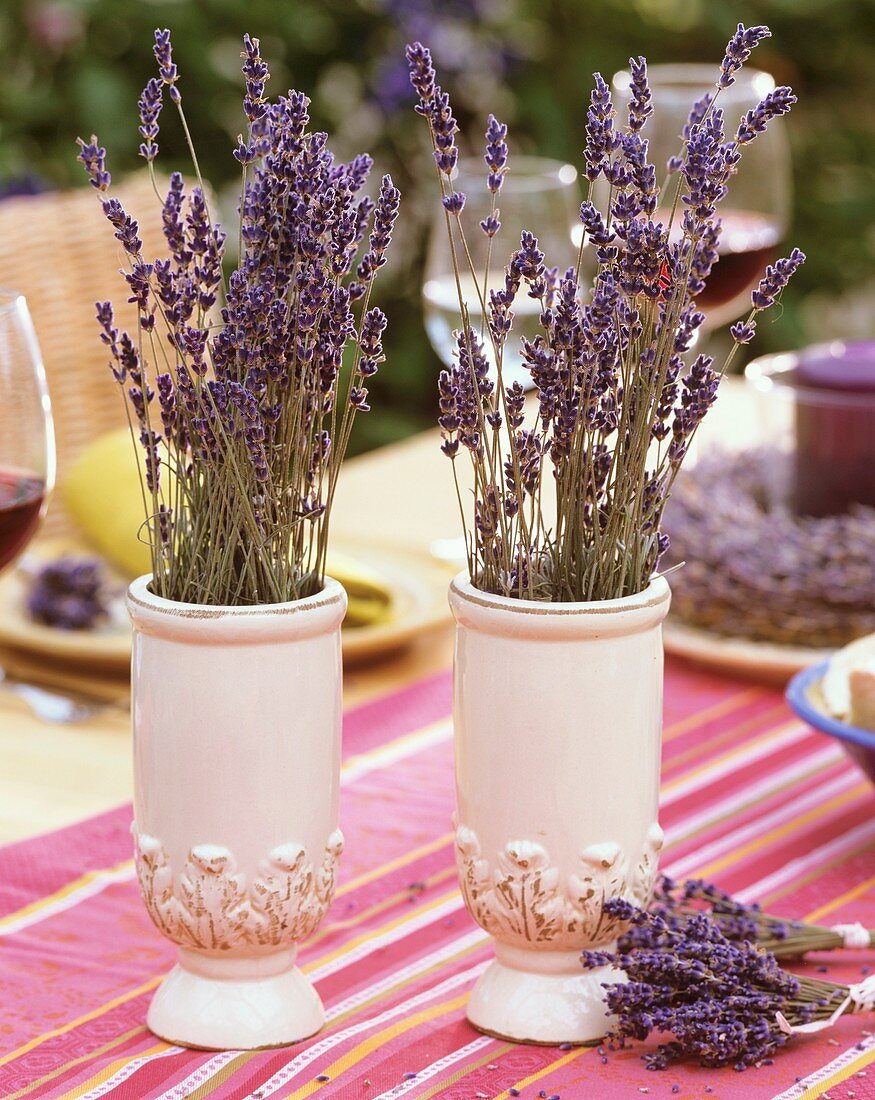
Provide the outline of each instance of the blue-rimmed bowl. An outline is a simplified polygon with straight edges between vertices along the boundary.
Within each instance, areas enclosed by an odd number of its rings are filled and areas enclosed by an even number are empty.
[[[827,660],[799,671],[789,683],[786,690],[786,699],[792,710],[802,719],[818,730],[841,741],[844,750],[863,770],[875,784],[875,731],[865,730],[846,723],[830,715],[826,709],[822,692],[822,682],[829,665]]]

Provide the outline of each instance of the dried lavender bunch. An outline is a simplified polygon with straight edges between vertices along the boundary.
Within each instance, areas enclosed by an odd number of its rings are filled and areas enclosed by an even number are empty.
[[[369,303],[376,274],[384,266],[401,196],[386,175],[375,202],[363,193],[373,163],[367,154],[339,164],[329,149],[327,134],[309,131],[308,98],[293,90],[271,102],[264,94],[269,75],[256,38],[244,36],[243,68],[247,130],[233,150],[242,172],[238,233],[241,260],[223,287],[224,232],[213,222],[184,113],[169,31],[156,31],[154,51],[160,78],[149,80],[139,102],[141,151],[153,175],[163,92],[175,106],[189,145],[198,185],[189,189],[177,172],[160,200],[168,255],[155,260],[145,257],[137,223],[110,194],[111,179],[98,138],[80,142],[80,158],[125,254],[124,278],[139,314],[136,334],[118,331],[110,302],[97,303],[97,318],[115,379],[123,391],[131,429],[144,451],[141,478],[155,593],[173,600],[212,605],[266,604],[293,600],[319,591],[323,585],[330,516],[339,471],[357,412],[369,411],[367,382],[383,362],[384,313]]]
[[[777,958],[799,958],[812,951],[827,951],[844,948],[865,949],[875,944],[875,934],[858,923],[840,924],[830,927],[776,917],[763,912],[758,904],[744,904],[704,879],[689,879],[679,883],[662,874],[656,885],[650,911],[660,916],[672,930],[681,932],[692,918],[703,912],[718,926],[729,941],[738,943],[747,941],[768,951]],[[639,924],[633,924],[619,941],[618,950],[625,953],[639,947]],[[645,929],[645,939],[651,934]]]
[[[722,453],[705,456],[678,479],[663,523],[672,543],[663,563],[669,567],[687,562],[674,576],[672,615],[683,621],[722,634],[793,645],[837,647],[875,631],[875,509],[857,506],[844,515],[817,517],[796,516],[786,507],[771,503],[771,481],[784,479],[789,456],[766,446],[736,454]]]
[[[643,1041],[655,1032],[672,1036],[643,1057],[649,1069],[661,1069],[685,1059],[710,1067],[731,1065],[739,1071],[766,1060],[785,1044],[796,1029],[829,1026],[844,1012],[871,1011],[875,993],[865,982],[853,988],[782,971],[773,954],[746,941],[730,941],[719,924],[704,913],[696,913],[680,927],[674,927],[659,913],[642,911],[620,898],[605,903],[608,914],[634,926],[635,948],[627,952],[583,952],[582,961],[585,969],[609,965],[622,969],[629,979],[627,984],[606,984],[605,1001],[610,1012],[617,1017],[609,1038],[622,1046],[629,1039]]]
[[[731,329],[735,345],[720,371],[702,354],[687,366],[684,358],[703,319],[695,304],[716,258],[721,226],[717,211],[746,146],[796,101],[789,88],[779,88],[728,132],[718,98],[768,29],[740,27],[728,47],[712,93],[693,107],[678,156],[672,158],[669,190],[661,195],[644,132],[653,108],[644,58],[631,59],[632,96],[627,120],[617,119],[607,84],[598,73],[587,116],[584,161],[590,194],[579,210],[586,237],[598,263],[591,291],[581,288],[580,262],[563,272],[550,268],[534,234],[525,232],[499,278],[489,272],[500,234],[500,187],[508,166],[506,128],[491,115],[486,133],[485,183],[492,196],[492,213],[475,228],[465,225],[465,196],[453,189],[457,127],[448,97],[437,83],[429,51],[418,42],[407,47],[410,78],[419,100],[416,109],[428,124],[458,290],[460,317],[455,366],[439,376],[442,449],[453,463],[472,581],[483,590],[520,598],[554,601],[604,600],[637,593],[646,587],[669,543],[661,528],[662,512],[695,431],[716,397],[718,383],[739,345],[753,338],[758,314],[773,304],[804,257],[798,249],[768,268],[752,297],[750,316]],[[525,293],[540,305],[540,334],[521,345],[538,399],[530,422],[526,418],[521,387],[503,384],[503,354],[513,336],[514,303]],[[470,232],[484,232],[491,241],[485,271],[475,271],[468,242]],[[470,460],[473,501],[466,509],[456,460],[464,451]],[[477,331],[472,325],[463,286],[471,282],[484,321]],[[593,202],[593,186],[606,183],[607,207],[600,211]]]
[[[27,612],[34,621],[63,630],[91,630],[109,615],[107,583],[100,559],[66,556],[42,566],[35,574],[27,600]]]

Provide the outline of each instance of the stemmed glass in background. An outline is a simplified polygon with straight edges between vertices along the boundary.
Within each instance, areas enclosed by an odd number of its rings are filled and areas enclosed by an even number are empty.
[[[791,162],[785,127],[778,120],[746,147],[740,168],[730,182],[728,196],[721,204],[719,213],[723,223],[719,256],[698,303],[706,316],[703,330],[712,330],[729,323],[748,312],[750,293],[761,277],[765,265],[775,259],[778,246],[787,228],[791,207]],[[642,133],[649,141],[649,158],[656,166],[659,185],[665,184],[666,162],[680,150],[682,130],[692,105],[713,87],[713,68],[694,64],[652,65],[648,70],[654,110]],[[771,74],[747,69],[737,76],[734,85],[721,91],[717,102],[724,112],[727,139],[732,136],[740,118],[776,86]],[[613,77],[613,98],[619,119],[624,121],[629,102],[630,73],[622,70]],[[669,208],[658,210],[656,217],[667,221],[675,178],[671,177],[661,199]]]
[[[11,291],[0,290],[0,570],[12,562],[28,543],[37,529],[54,482],[55,462],[53,426],[43,363],[27,305],[23,296]]]
[[[519,245],[522,230],[534,232],[548,264],[564,269],[576,261],[581,231],[578,215],[580,199],[577,170],[571,165],[539,157],[512,156],[498,200],[501,228],[492,245],[487,292],[504,286],[504,268]],[[426,262],[423,301],[427,333],[435,351],[446,366],[452,366],[454,342],[451,333],[460,327],[458,297],[443,209],[438,205],[433,219]],[[462,219],[478,281],[482,287],[489,241],[478,224],[492,212],[492,197],[486,186],[487,171],[482,158],[462,158],[452,185],[467,196]],[[519,352],[519,336],[535,336],[541,305],[521,293],[514,302],[516,339],[507,343],[503,363],[503,378],[506,385],[518,380],[528,389],[532,384]],[[474,331],[480,331],[482,313],[471,275],[462,278],[462,290]],[[491,359],[489,340],[484,344]],[[468,260],[461,258],[463,272]]]

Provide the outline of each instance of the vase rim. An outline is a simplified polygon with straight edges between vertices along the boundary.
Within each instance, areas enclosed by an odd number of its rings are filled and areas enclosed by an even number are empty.
[[[524,635],[529,637],[568,638],[602,637],[635,633],[659,624],[667,613],[671,596],[669,584],[664,576],[654,576],[645,590],[629,596],[606,600],[560,603],[519,599],[484,592],[476,588],[470,580],[467,570],[463,570],[450,583],[450,603],[457,620],[487,633]]]
[[[463,597],[484,606],[527,614],[566,616],[570,615],[603,614],[656,606],[669,597],[669,583],[662,574],[654,576],[646,588],[637,593],[628,596],[604,600],[570,602],[552,602],[537,600],[525,600],[486,592],[476,587],[471,581],[467,570],[463,570],[452,579],[451,587]]]
[[[198,642],[268,642],[327,633],[339,625],[346,610],[346,594],[342,584],[326,575],[322,590],[307,597],[282,603],[238,606],[230,605],[201,605],[165,599],[149,590],[153,574],[145,574],[130,583],[127,594],[127,610],[134,626],[139,632]]]

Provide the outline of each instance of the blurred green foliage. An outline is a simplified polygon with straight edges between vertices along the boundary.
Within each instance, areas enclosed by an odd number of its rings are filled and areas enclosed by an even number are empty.
[[[5,0],[0,9],[0,184],[36,177],[51,187],[82,184],[73,139],[97,131],[115,173],[137,169],[136,99],[152,70],[151,39],[155,26],[170,26],[186,109],[205,174],[222,197],[226,219],[233,214],[238,168],[230,153],[241,122],[240,38],[244,30],[259,36],[272,70],[271,94],[293,86],[312,95],[314,122],[329,131],[338,156],[371,151],[380,171],[390,170],[404,191],[403,230],[392,256],[381,303],[390,315],[389,358],[374,389],[373,413],[360,419],[359,449],[408,433],[432,422],[437,361],[424,334],[419,296],[423,242],[435,196],[423,129],[405,89],[402,54],[405,39],[418,36],[430,44],[473,150],[490,109],[511,124],[511,147],[578,162],[592,71],[610,74],[640,52],[652,62],[718,60],[737,21],[770,24],[774,36],[757,50],[756,64],[793,86],[800,100],[788,123],[796,173],[794,223],[789,238],[809,255],[775,322],[761,325],[756,351],[776,350],[825,336],[875,336],[875,0],[368,0]],[[165,110],[160,139],[162,169],[187,168],[179,127]]]

